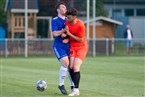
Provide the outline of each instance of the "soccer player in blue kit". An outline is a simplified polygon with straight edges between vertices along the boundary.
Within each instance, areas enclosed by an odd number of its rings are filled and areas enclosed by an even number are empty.
[[[66,32],[65,29],[66,16],[65,18],[66,11],[66,7],[65,3],[61,2],[57,4],[56,7],[56,8],[58,15],[57,17],[53,18],[52,23],[52,31],[54,39],[53,48],[53,50],[58,60],[60,61],[61,65],[59,73],[59,83],[58,87],[60,90],[62,94],[66,95],[67,93],[67,92],[64,86],[64,80],[66,76],[67,72],[70,80],[70,86],[72,90],[74,85],[73,81],[72,81],[68,71],[69,63],[69,56],[70,50],[69,41],[66,37],[64,33]]]

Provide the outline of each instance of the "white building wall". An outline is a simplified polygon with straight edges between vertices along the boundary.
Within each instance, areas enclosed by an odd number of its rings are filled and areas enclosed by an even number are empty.
[[[134,36],[134,39],[145,39],[145,17],[130,17],[129,19],[129,23],[133,32]]]

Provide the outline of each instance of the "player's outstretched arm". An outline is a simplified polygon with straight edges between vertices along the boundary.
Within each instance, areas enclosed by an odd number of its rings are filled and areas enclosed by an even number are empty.
[[[58,31],[53,31],[53,36],[55,37],[59,36],[66,31],[63,29]]]

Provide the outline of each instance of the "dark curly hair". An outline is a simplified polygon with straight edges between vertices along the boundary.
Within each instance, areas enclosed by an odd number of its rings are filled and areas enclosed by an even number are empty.
[[[78,13],[77,9],[73,8],[71,8],[67,10],[66,15],[68,15],[77,16],[78,14]]]

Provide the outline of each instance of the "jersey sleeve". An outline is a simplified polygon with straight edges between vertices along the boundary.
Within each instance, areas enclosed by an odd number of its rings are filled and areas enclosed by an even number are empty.
[[[52,32],[55,31],[59,30],[58,29],[58,27],[56,21],[57,20],[52,20],[51,24],[52,28]]]
[[[85,36],[85,28],[84,24],[81,24],[79,27],[78,34],[76,35],[80,38],[84,38]]]

